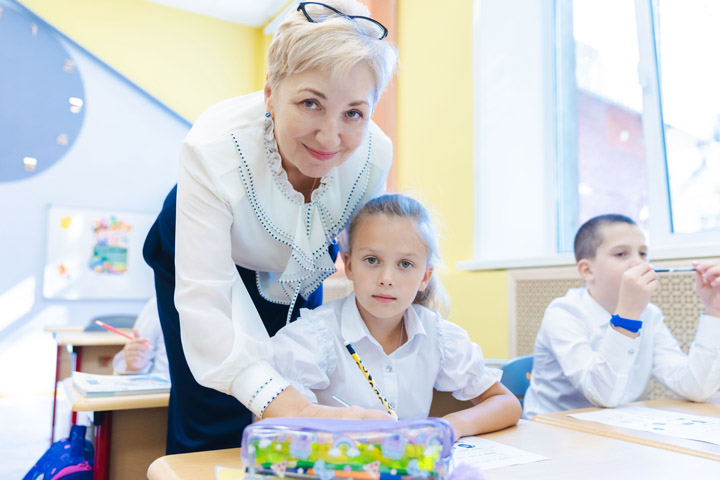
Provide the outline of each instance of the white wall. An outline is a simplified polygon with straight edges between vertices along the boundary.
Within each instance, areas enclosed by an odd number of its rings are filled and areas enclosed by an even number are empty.
[[[30,388],[51,389],[51,379],[24,382],[16,366],[43,364],[54,356],[54,344],[50,334],[40,334],[44,326],[51,324],[84,325],[93,317],[100,314],[139,312],[146,299],[118,301],[98,300],[49,301],[42,297],[42,276],[45,263],[46,211],[49,205],[103,209],[156,214],[160,210],[164,197],[176,181],[180,144],[189,128],[189,124],[68,40],[61,37],[61,42],[72,56],[82,75],[85,91],[85,120],[78,138],[64,157],[50,168],[26,180],[0,183],[0,330],[0,395],[30,383]],[[0,75],[12,74],[12,65],[0,65]],[[143,264],[144,275],[153,276],[150,268]],[[43,369],[36,372],[46,378],[47,372]]]

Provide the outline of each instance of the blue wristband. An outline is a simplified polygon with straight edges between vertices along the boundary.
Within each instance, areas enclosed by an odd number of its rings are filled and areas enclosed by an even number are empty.
[[[633,333],[637,333],[642,326],[643,321],[627,319],[619,316],[620,315],[613,314],[611,317],[610,324],[616,327],[623,328]]]

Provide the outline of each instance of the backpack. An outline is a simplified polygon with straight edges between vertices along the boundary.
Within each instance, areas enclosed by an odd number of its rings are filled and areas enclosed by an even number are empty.
[[[72,425],[69,438],[62,439],[53,443],[24,477],[23,480],[92,480],[94,451],[92,443],[85,438],[86,426],[78,425]]]

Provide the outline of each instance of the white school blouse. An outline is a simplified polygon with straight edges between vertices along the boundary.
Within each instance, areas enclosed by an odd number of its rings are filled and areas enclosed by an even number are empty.
[[[298,294],[306,298],[328,276],[336,271],[327,249],[356,210],[365,202],[383,191],[392,156],[392,143],[374,123],[370,122],[363,142],[347,160],[324,176],[308,204],[292,187],[282,166],[270,119],[266,119],[262,91],[224,101],[210,108],[199,117],[183,143],[177,193],[176,247],[175,256],[176,278],[175,302],[179,315],[183,348],[191,371],[200,384],[235,396],[256,415],[261,415],[265,408],[288,384],[272,366],[273,352],[269,336],[236,269],[236,265],[256,271],[256,282],[263,297],[275,303],[292,304]]]
[[[113,369],[115,375],[132,374],[154,374],[169,378],[169,373],[168,360],[162,331],[159,318],[156,298],[152,297],[143,308],[135,321],[134,328],[137,329],[141,338],[146,338],[153,348],[150,354],[150,358],[146,367],[140,371],[128,372],[123,351],[118,352],[113,359]]]
[[[596,406],[611,407],[641,399],[652,375],[667,388],[679,395],[693,401],[706,401],[720,386],[720,319],[706,315],[700,315],[696,336],[688,355],[685,355],[663,321],[663,314],[657,306],[649,304],[639,319],[643,322],[639,337],[633,339],[616,332],[609,324],[611,315],[591,297],[586,288],[570,289],[566,296],[553,300],[547,308],[535,343],[533,368],[530,385],[524,401],[524,418],[530,418],[537,414]]]
[[[463,328],[441,318],[438,313],[418,305],[413,305],[405,311],[404,319],[408,340],[399,348],[387,356],[381,346],[368,330],[358,311],[355,301],[355,294],[311,310],[301,310],[301,318],[280,330],[272,339],[275,353],[275,363],[278,370],[289,382],[312,402],[332,406],[343,406],[331,397],[337,395],[354,406],[385,411],[384,407],[346,348],[345,341],[350,342],[372,377],[378,389],[401,419],[428,417],[434,388],[440,391],[450,391],[458,400],[469,400],[480,395],[501,378],[501,371],[485,366],[481,348],[471,341]]]

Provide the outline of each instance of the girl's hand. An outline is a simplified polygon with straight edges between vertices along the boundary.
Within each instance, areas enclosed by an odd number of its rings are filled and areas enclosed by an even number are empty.
[[[720,318],[720,266],[713,263],[701,263],[694,262],[696,269],[695,279],[696,289],[698,296],[703,303],[705,308],[705,313],[712,316]]]
[[[377,410],[365,409],[353,406],[339,408],[319,405],[310,403],[302,394],[292,387],[288,387],[275,398],[265,410],[263,414],[263,418],[277,417],[301,417],[332,418],[354,420],[395,420],[388,413]]]
[[[123,351],[125,362],[127,366],[127,372],[131,373],[141,371],[146,368],[149,362],[152,348],[149,346],[148,339],[140,337],[137,329],[133,329],[133,333],[134,339],[130,341],[124,346]]]
[[[387,413],[382,411],[371,409],[365,409],[353,406],[349,407],[330,407],[312,404],[308,404],[313,408],[312,416],[322,418],[335,418],[353,420],[396,420]]]

